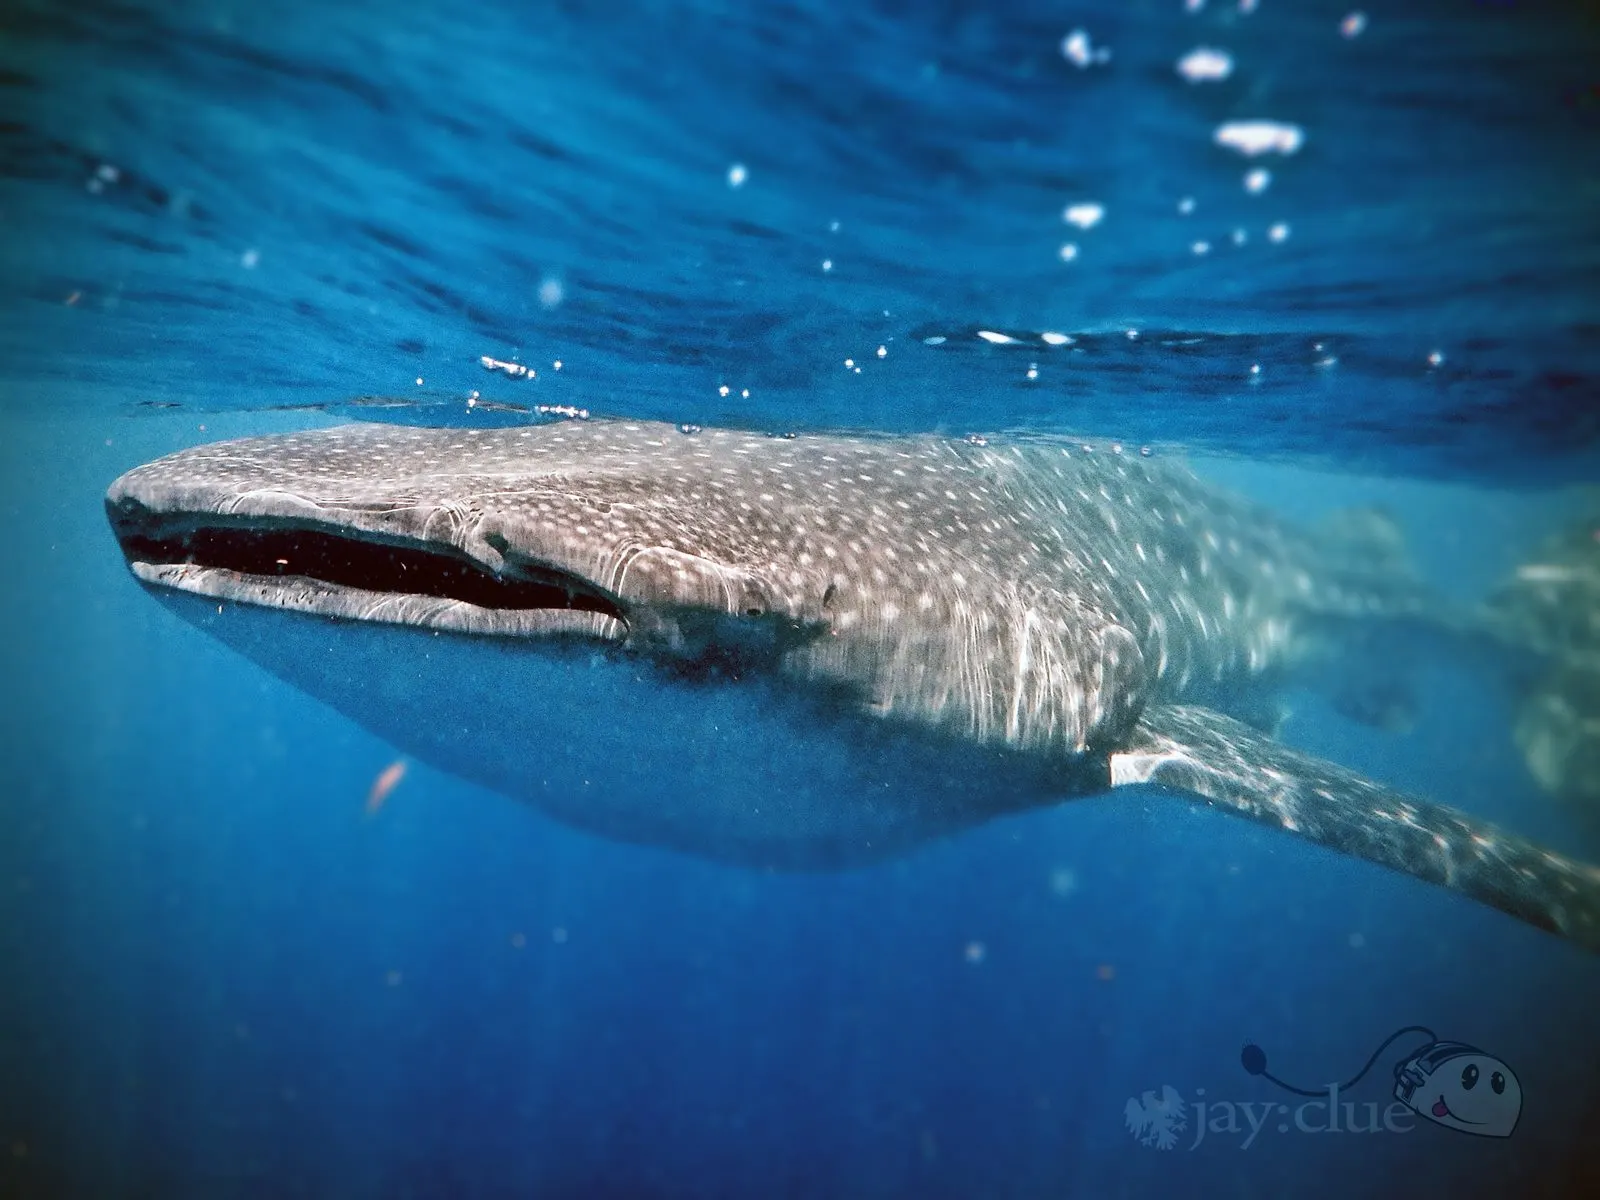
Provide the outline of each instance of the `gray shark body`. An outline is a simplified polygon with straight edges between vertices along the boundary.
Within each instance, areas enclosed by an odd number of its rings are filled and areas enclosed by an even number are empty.
[[[786,438],[628,422],[577,422],[491,432],[359,426],[201,446],[131,471],[110,487],[107,508],[135,576],[193,621],[421,758],[602,834],[754,865],[822,867],[874,860],[1000,814],[1131,783],[1161,783],[1322,843],[1471,895],[1539,926],[1600,946],[1600,872],[1288,749],[1253,727],[1271,690],[1347,628],[1428,620],[1433,601],[1376,539],[1302,533],[1164,461],[1076,446],[810,436]]]

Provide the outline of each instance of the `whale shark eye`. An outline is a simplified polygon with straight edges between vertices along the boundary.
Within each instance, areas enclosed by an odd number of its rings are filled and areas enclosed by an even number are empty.
[[[1465,1090],[1470,1090],[1474,1088],[1479,1078],[1479,1068],[1474,1064],[1469,1064],[1463,1069],[1461,1079],[1462,1085]]]
[[[1493,1091],[1497,1094],[1503,1094],[1506,1082],[1504,1075],[1500,1072],[1496,1071],[1491,1076],[1491,1086]]]

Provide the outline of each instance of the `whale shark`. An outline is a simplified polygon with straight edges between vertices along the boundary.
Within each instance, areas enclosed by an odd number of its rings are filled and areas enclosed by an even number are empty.
[[[1172,456],[1056,441],[759,433],[623,420],[573,420],[492,430],[362,424],[200,445],[128,471],[108,488],[106,512],[134,578],[186,619],[418,758],[600,835],[762,868],[829,869],[879,861],[1006,814],[1140,784],[1203,802],[1464,895],[1587,947],[1600,950],[1600,871],[1461,812],[1399,792],[1276,740],[1274,695],[1332,663],[1373,629],[1412,630],[1450,621],[1380,522],[1301,528],[1205,482]]]

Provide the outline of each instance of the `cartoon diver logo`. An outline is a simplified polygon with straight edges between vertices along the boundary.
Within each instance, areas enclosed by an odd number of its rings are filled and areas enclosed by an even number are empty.
[[[1395,1068],[1395,1097],[1414,1111],[1441,1125],[1479,1136],[1508,1137],[1513,1132],[1520,1115],[1522,1100],[1521,1084],[1506,1063],[1471,1046],[1457,1042],[1434,1042]]]
[[[1522,1108],[1522,1089],[1514,1072],[1505,1062],[1466,1043],[1439,1040],[1430,1029],[1411,1025],[1395,1032],[1378,1047],[1361,1070],[1346,1083],[1330,1087],[1329,1092],[1343,1092],[1362,1080],[1390,1044],[1411,1033],[1421,1033],[1430,1040],[1394,1068],[1394,1098],[1419,1115],[1442,1126],[1478,1136],[1509,1137],[1516,1127]],[[1257,1045],[1247,1044],[1240,1055],[1243,1069],[1297,1095],[1319,1097],[1325,1094],[1295,1087],[1267,1072],[1265,1052]]]

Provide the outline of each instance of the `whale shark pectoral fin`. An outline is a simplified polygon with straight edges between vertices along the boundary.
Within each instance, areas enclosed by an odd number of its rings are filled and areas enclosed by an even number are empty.
[[[1238,814],[1283,829],[1330,848],[1456,891],[1600,953],[1600,868],[1562,857],[1515,835],[1451,809],[1417,800],[1344,768],[1287,747],[1220,713],[1194,706],[1154,705],[1146,708],[1126,748],[1110,756],[1111,786],[1146,782],[1191,793]]]

